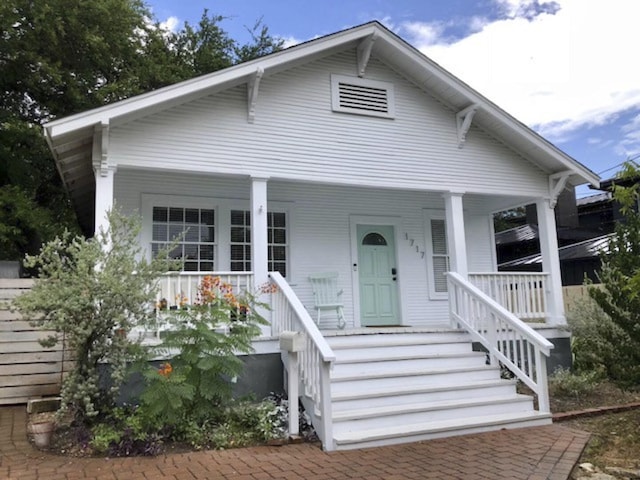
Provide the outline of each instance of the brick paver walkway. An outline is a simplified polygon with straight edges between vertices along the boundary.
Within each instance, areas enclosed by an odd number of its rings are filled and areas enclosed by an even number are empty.
[[[0,479],[15,480],[93,479],[97,480],[210,479],[255,480],[292,479],[316,480],[333,479],[401,480],[408,479],[497,479],[566,480],[588,440],[589,434],[556,425],[486,433],[394,446],[343,452],[324,453],[317,445],[307,444],[174,454],[149,458],[71,458],[55,456],[34,450],[27,441],[25,431],[26,413],[24,407],[1,407],[0,412]]]

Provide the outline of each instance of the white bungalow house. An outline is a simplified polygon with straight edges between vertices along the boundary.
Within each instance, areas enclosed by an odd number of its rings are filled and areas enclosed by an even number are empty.
[[[191,295],[196,281],[205,273],[217,272],[239,285],[277,284],[270,313],[271,325],[256,344],[252,379],[283,371],[278,336],[284,331],[302,332],[304,341],[298,355],[281,354],[283,360],[298,357],[299,393],[327,450],[396,443],[495,429],[550,423],[545,363],[554,345],[546,338],[567,340],[559,328],[565,324],[553,209],[558,195],[566,185],[599,184],[597,176],[378,23],[372,22],[292,47],[278,53],[47,124],[44,132],[83,226],[91,232],[105,225],[105,212],[114,205],[143,216],[142,244],[149,255],[176,233],[188,231],[180,247],[185,272],[165,278],[162,294],[171,301],[172,293]],[[497,274],[492,218],[494,212],[529,203],[537,204],[544,273]],[[340,330],[338,315],[324,315],[317,326],[311,275],[335,272],[346,326]],[[509,367],[539,397],[536,410],[530,396],[516,394],[514,380],[500,379],[499,362]],[[472,351],[472,342],[483,345],[489,354]]]

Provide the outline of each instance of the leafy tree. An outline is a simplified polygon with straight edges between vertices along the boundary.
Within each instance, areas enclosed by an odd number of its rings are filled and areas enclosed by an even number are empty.
[[[103,407],[111,408],[124,379],[128,362],[136,358],[141,351],[138,344],[127,336],[134,326],[151,320],[153,313],[150,307],[156,295],[156,280],[166,269],[166,255],[160,255],[148,263],[141,254],[138,239],[141,223],[137,220],[112,211],[109,215],[109,233],[102,231],[94,238],[88,240],[81,236],[72,236],[68,232],[44,245],[40,253],[27,259],[28,266],[37,268],[39,275],[32,290],[16,299],[15,304],[25,317],[44,329],[56,331],[56,335],[48,339],[44,344],[53,345],[63,337],[74,358],[74,367],[63,380],[62,394],[62,410],[71,409],[79,420],[89,423]],[[100,365],[108,365],[110,388],[106,391],[99,386]]]
[[[45,242],[64,229],[75,225],[75,219],[60,178],[43,137],[41,126],[47,121],[83,111],[226,67],[230,65],[278,50],[283,42],[272,37],[260,21],[254,26],[252,42],[240,46],[219,25],[223,18],[204,12],[198,25],[192,26],[187,23],[177,33],[165,32],[141,0],[50,0],[44,1],[22,0],[3,0],[0,4],[0,147],[0,190],[11,184],[21,190],[20,202],[27,198],[51,220],[38,236]],[[22,245],[22,238],[28,237],[28,244],[37,244],[39,239],[28,230],[15,231],[13,242]],[[22,211],[18,204],[12,206],[7,199],[4,207],[14,211]],[[15,259],[33,251],[21,250]],[[16,226],[29,223],[21,220]]]
[[[609,378],[624,386],[640,385],[640,215],[638,211],[638,202],[640,198],[640,186],[633,181],[631,186],[624,187],[619,185],[615,185],[613,195],[615,200],[620,203],[622,212],[625,216],[625,221],[617,224],[615,232],[609,244],[608,252],[602,256],[602,267],[599,277],[603,288],[589,287],[589,295],[610,321],[599,322],[594,327],[603,345],[600,349],[608,353],[600,367],[604,369]],[[640,172],[634,164],[626,163],[619,177],[623,179],[636,181],[640,176]],[[592,367],[597,360],[592,355],[586,366]]]
[[[252,60],[277,51],[282,49],[284,42],[282,39],[273,37],[269,34],[268,27],[264,25],[261,18],[256,22],[252,28],[248,30],[253,42],[240,46],[236,46],[234,50],[237,62],[242,62]]]
[[[154,34],[145,21],[146,10],[140,1],[122,0],[85,1],[52,0],[37,2],[26,0],[8,0],[0,3],[0,93],[0,186],[6,193],[5,210],[24,213],[20,205],[26,198],[47,222],[35,237],[30,228],[23,229],[21,225],[30,225],[29,219],[20,218],[10,226],[16,227],[14,244],[38,245],[38,240],[47,240],[75,222],[58,173],[42,134],[41,125],[51,118],[64,116],[114,101],[162,84],[162,80],[140,74],[143,39]],[[13,258],[20,258],[25,253],[36,253],[31,249],[21,248],[18,253],[12,251]],[[8,193],[14,193],[20,190],[12,206]]]
[[[526,214],[525,207],[518,207],[507,210],[496,213],[493,218],[494,222],[494,231],[498,233],[511,228],[522,225],[526,222]]]
[[[24,252],[36,252],[40,245],[42,238],[47,238],[51,236],[54,222],[49,211],[41,207],[20,188],[13,185],[8,185],[0,189],[0,260],[9,260],[21,257]]]

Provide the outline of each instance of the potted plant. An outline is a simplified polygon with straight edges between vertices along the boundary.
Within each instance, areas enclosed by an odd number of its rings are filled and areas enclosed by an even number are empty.
[[[55,430],[55,421],[52,415],[48,415],[37,418],[29,423],[29,430],[32,435],[35,445],[39,448],[48,448],[51,442],[52,436]]]

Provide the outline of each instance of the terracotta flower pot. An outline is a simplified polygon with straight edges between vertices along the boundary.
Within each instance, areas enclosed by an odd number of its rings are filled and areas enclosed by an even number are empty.
[[[35,445],[40,448],[47,448],[50,444],[53,433],[55,429],[55,423],[50,421],[46,421],[48,422],[34,423],[30,424],[30,430],[33,436]]]

